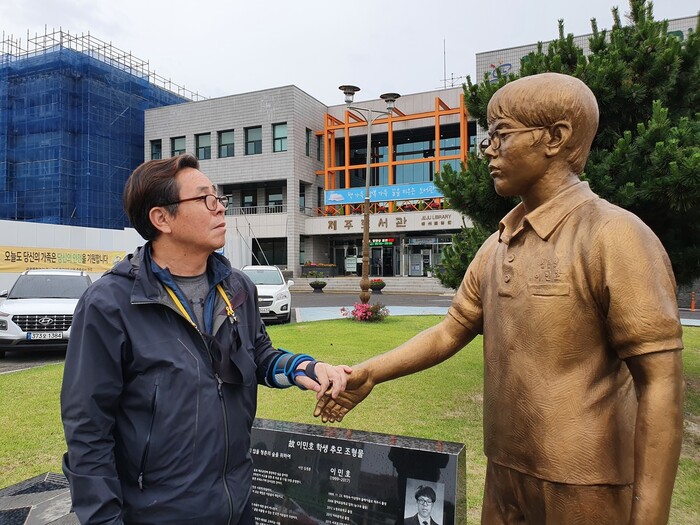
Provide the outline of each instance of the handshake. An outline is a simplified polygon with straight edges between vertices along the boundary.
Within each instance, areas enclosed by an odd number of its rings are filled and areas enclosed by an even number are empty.
[[[297,377],[297,383],[305,388],[316,392],[317,403],[313,415],[320,418],[325,423],[340,422],[348,412],[368,396],[374,386],[371,380],[368,367],[360,365],[354,368],[344,365],[333,366],[327,363],[317,362],[313,370],[304,370],[304,374]]]

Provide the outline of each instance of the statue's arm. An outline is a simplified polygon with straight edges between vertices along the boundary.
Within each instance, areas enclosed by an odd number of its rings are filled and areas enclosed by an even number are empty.
[[[681,354],[681,350],[670,350],[627,358],[626,362],[631,373],[638,393],[638,408],[636,421],[634,451],[635,473],[633,498],[630,525],[659,525],[668,523],[671,498],[680,455],[683,427],[683,405],[684,385]]]
[[[348,377],[346,389],[335,400],[330,396],[324,396],[317,404],[314,415],[321,417],[323,422],[339,422],[353,408],[368,396],[375,385],[387,381],[423,370],[438,364],[452,356],[477,335],[475,330],[470,331],[448,314],[440,323],[418,334],[405,343],[390,351],[372,358],[352,367],[352,371]]]

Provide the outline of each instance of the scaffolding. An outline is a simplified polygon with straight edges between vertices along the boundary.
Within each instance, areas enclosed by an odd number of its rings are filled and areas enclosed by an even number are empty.
[[[122,208],[122,192],[127,177],[144,158],[144,113],[146,109],[203,98],[154,74],[146,62],[88,34],[78,36],[59,30],[28,38],[24,45],[17,39],[3,36],[0,46],[0,219],[114,229],[129,225]]]

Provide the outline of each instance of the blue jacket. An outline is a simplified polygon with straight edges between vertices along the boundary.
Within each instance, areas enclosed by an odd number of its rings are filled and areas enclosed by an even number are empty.
[[[82,524],[236,524],[250,495],[253,467],[250,451],[250,433],[256,410],[257,385],[282,386],[269,379],[271,365],[285,352],[274,349],[258,313],[256,288],[244,274],[231,268],[227,260],[215,253],[210,256],[207,270],[212,288],[206,306],[214,337],[203,336],[183,317],[161,283],[169,280],[169,273],[151,264],[149,244],[124,259],[85,292],[75,312],[66,358],[61,397],[61,409],[68,450],[63,459],[63,470],[70,483],[74,509]],[[213,286],[221,283],[234,309],[236,321],[226,313],[226,305]]]

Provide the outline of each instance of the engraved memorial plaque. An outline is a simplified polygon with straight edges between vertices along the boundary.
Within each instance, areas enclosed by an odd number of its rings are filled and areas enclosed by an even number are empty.
[[[373,433],[330,427],[256,419],[252,432],[251,451],[254,462],[253,487],[253,505],[257,525],[285,525],[290,524],[329,525],[402,524],[417,514],[419,504],[430,508],[430,520],[440,525],[460,525],[466,522],[466,462],[463,444]]]

